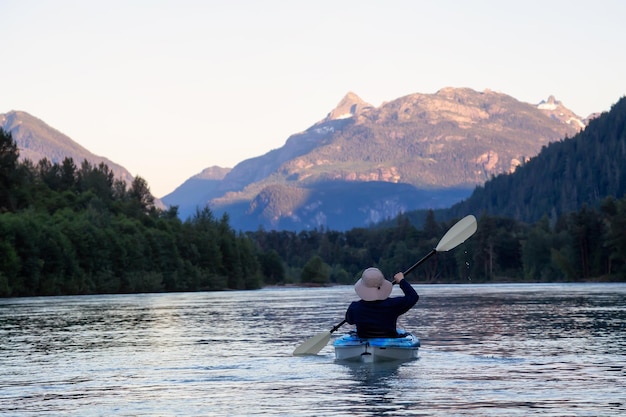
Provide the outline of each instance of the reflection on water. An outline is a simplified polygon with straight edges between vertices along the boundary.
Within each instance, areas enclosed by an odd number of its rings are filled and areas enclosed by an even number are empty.
[[[346,379],[351,382],[349,392],[346,398],[346,403],[341,405],[344,410],[350,410],[358,414],[357,412],[367,413],[367,415],[380,415],[403,408],[395,403],[394,389],[399,377],[400,363],[337,363],[346,370]]]
[[[626,284],[522,285],[418,286],[420,300],[416,308],[400,319],[400,326],[418,335],[422,343],[419,359],[404,363],[361,364],[336,362],[331,344],[314,357],[291,357],[292,348],[311,336],[342,321],[346,306],[355,298],[351,287],[304,289],[270,289],[240,292],[0,299],[0,415],[126,415],[131,416],[266,415],[312,416],[327,415],[488,415],[624,415],[626,411]],[[351,329],[345,324],[336,335]]]

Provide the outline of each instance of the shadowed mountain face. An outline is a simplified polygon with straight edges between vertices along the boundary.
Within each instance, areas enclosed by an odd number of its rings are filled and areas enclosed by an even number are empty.
[[[180,214],[185,217],[194,213],[197,207],[209,206],[217,215],[227,211],[234,229],[253,230],[258,228],[298,230],[323,227],[339,230],[369,225],[409,210],[447,207],[469,196],[474,188],[497,174],[513,171],[549,143],[572,136],[583,128],[585,122],[552,97],[536,106],[521,102],[507,95],[490,91],[479,92],[469,89],[445,88],[434,94],[412,94],[375,107],[363,101],[353,93],[347,94],[327,117],[304,131],[290,136],[283,147],[240,163],[222,177],[195,176],[162,200],[169,205],[178,205]]]

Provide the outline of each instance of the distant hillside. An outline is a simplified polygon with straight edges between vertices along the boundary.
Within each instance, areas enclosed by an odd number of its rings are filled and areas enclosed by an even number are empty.
[[[215,191],[223,179],[232,170],[229,168],[225,168],[214,166],[205,169],[200,173],[190,178],[170,193],[168,198],[177,204],[170,204],[186,208],[190,207],[192,208],[197,206],[199,201],[208,201],[218,195]]]
[[[572,138],[549,144],[542,149],[540,153],[511,174],[502,174],[478,187],[468,199],[456,205],[446,212],[452,215],[459,216],[469,213],[485,213],[513,218],[525,222],[535,222],[545,215],[554,219],[559,215],[579,210],[583,205],[596,206],[609,195],[621,199],[626,193],[626,98],[621,98],[609,111],[590,121],[586,129]]]
[[[340,230],[369,225],[378,220],[395,217],[398,213],[421,208],[445,208],[469,196],[474,188],[496,175],[513,171],[549,143],[579,133],[585,122],[552,97],[536,105],[521,102],[507,95],[487,90],[483,92],[460,88],[445,88],[434,94],[412,94],[375,107],[363,101],[355,93],[348,93],[325,118],[304,131],[290,136],[283,147],[237,164],[221,181],[197,181],[162,198],[167,205],[179,205],[179,212],[184,218],[207,204],[216,214],[227,212],[235,229],[251,230],[262,226],[267,229],[308,229],[316,227],[330,227]]]
[[[106,158],[95,155],[68,137],[39,119],[23,111],[11,111],[0,115],[0,126],[6,131],[11,133],[18,146],[21,160],[29,159],[35,164],[41,159],[46,158],[54,163],[61,163],[65,157],[71,157],[78,167],[84,159],[95,165],[105,163],[117,177],[131,184],[133,177],[128,170]]]

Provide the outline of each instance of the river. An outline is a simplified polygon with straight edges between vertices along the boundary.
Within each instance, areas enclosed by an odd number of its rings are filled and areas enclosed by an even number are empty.
[[[357,298],[350,286],[323,288],[271,288],[255,291],[53,297],[0,299],[0,416],[497,416],[626,416],[626,284],[583,284],[413,285],[421,296],[417,306],[399,320],[399,326],[421,337],[420,358],[406,363],[346,365],[335,361],[331,343],[316,356],[293,357],[292,350],[306,339],[341,322],[348,303]],[[334,335],[346,333],[352,326],[344,325]]]

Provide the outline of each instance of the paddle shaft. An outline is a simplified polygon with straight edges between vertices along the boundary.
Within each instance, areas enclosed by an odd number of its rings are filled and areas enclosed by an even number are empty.
[[[340,327],[346,323],[347,323],[346,319],[345,318],[342,322],[335,326],[330,330],[330,333],[332,333],[339,329]]]
[[[429,253],[413,265],[406,270],[403,274],[403,275],[407,275],[435,254],[437,253],[437,249],[432,249]],[[396,282],[394,279],[392,282],[393,286],[394,284],[395,286]]]
[[[406,275],[413,271],[413,270],[419,266],[432,256],[437,253],[437,249],[432,249],[429,253],[413,265],[406,270],[403,274]]]

